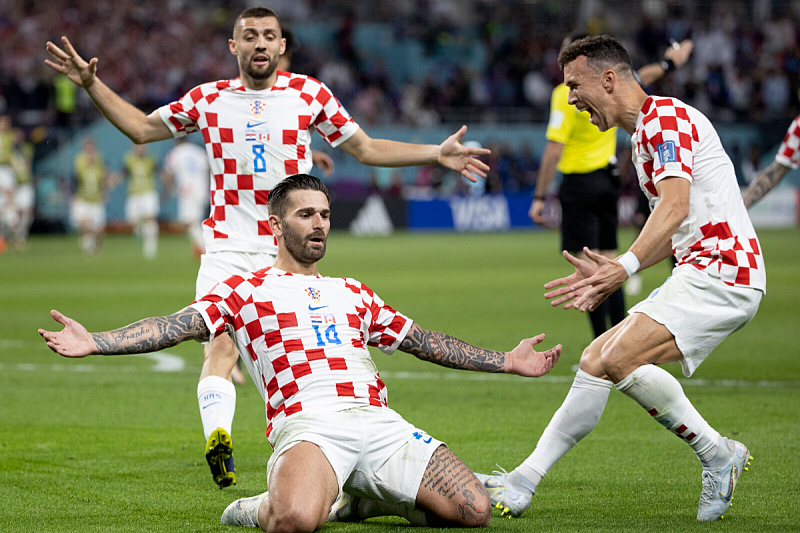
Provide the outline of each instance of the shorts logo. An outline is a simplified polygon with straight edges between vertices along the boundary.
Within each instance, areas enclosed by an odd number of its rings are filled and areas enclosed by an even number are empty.
[[[319,303],[321,297],[321,293],[317,289],[310,287],[305,289],[306,294],[316,303]]]
[[[662,165],[667,163],[674,162],[678,162],[677,153],[675,142],[670,140],[671,141],[665,141],[657,146],[657,149],[661,163]]]
[[[264,103],[259,100],[250,103],[250,109],[254,117],[259,118],[264,110],[265,108]]]

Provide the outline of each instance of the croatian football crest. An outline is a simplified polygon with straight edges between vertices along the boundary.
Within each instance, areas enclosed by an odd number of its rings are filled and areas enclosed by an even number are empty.
[[[263,102],[259,100],[250,103],[250,109],[252,113],[255,118],[260,118],[261,115],[265,107]]]
[[[313,300],[313,302],[317,303],[320,301],[321,295],[320,291],[314,288],[310,287],[305,289],[306,294]]]

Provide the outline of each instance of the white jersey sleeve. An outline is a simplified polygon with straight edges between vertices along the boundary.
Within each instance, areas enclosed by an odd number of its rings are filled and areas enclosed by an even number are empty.
[[[792,122],[787,131],[776,155],[775,161],[783,165],[792,169],[797,169],[800,162],[800,114]]]
[[[645,102],[638,117],[635,130],[632,136],[633,159],[641,187],[649,201],[651,210],[655,208],[659,200],[656,182],[669,177],[689,180],[691,184],[689,214],[672,237],[673,252],[679,264],[690,264],[731,285],[749,287],[765,291],[766,279],[763,257],[758,239],[743,203],[732,163],[725,151],[710,121],[699,111],[676,99],[651,96]]]

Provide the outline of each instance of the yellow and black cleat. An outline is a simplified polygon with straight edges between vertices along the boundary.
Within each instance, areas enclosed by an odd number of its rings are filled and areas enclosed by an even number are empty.
[[[208,439],[205,449],[205,456],[208,463],[215,482],[221,489],[236,484],[235,468],[232,453],[233,446],[231,437],[225,429],[218,428],[211,433]]]

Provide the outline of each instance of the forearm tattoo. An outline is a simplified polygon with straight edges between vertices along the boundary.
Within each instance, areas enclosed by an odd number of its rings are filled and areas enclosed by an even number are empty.
[[[432,456],[424,473],[420,488],[430,492],[437,496],[451,500],[455,498],[458,505],[458,511],[462,519],[473,518],[478,523],[482,522],[481,517],[491,513],[491,507],[482,511],[478,509],[477,501],[479,497],[488,498],[485,489],[463,462],[450,450],[445,445],[440,445]],[[447,520],[443,518],[443,524],[432,523],[432,516],[428,513],[428,526],[447,526]]]
[[[414,324],[398,348],[405,352],[410,353],[422,360],[428,361],[445,367],[495,373],[503,372],[506,355],[502,352],[485,349],[471,345],[459,339],[444,333],[424,329]]]
[[[743,194],[743,199],[747,209],[757,202],[777,185],[788,172],[789,168],[777,162],[773,162],[765,170],[761,172],[745,191]]]
[[[200,341],[209,340],[210,333],[200,312],[188,307],[169,316],[148,318],[112,331],[91,334],[98,348],[100,354],[109,355],[142,353],[151,352],[174,346],[186,340],[194,339]]]

